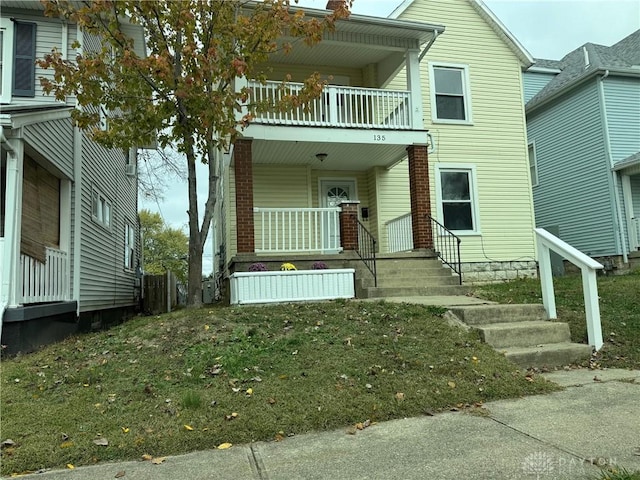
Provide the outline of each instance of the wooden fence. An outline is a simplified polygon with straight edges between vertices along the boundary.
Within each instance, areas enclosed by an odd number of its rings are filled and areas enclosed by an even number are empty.
[[[178,293],[176,276],[170,271],[162,275],[145,275],[143,279],[143,312],[156,315],[163,313],[167,313],[173,310],[178,304]]]

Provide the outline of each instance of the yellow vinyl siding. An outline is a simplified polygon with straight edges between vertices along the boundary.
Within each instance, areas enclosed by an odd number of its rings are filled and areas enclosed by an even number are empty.
[[[384,252],[388,251],[388,239],[386,223],[393,219],[411,212],[410,202],[409,181],[408,169],[406,160],[389,170],[380,167],[377,172],[378,208],[378,218],[380,234],[380,250]]]
[[[432,212],[436,216],[435,163],[474,164],[476,168],[481,234],[462,237],[463,260],[468,261],[531,259],[534,255],[534,241],[532,229],[534,225],[533,208],[527,160],[525,119],[522,104],[521,65],[513,52],[480,16],[467,0],[417,0],[402,14],[401,19],[445,24],[447,30],[440,36],[424,58],[421,65],[421,78],[425,125],[434,138],[436,149],[429,157]],[[461,125],[432,122],[431,101],[429,89],[429,62],[436,63],[441,62],[468,65],[473,125]],[[386,210],[379,213],[381,223],[409,211],[408,178],[406,165],[401,164],[379,178],[381,208]],[[402,71],[388,88],[401,88],[405,81]],[[395,192],[399,185],[405,185],[402,190]]]
[[[323,65],[305,65],[283,64],[272,64],[270,67],[272,71],[268,76],[270,80],[279,81],[283,80],[287,74],[291,75],[291,81],[296,82],[302,82],[316,71],[323,76],[333,76],[348,77],[350,86],[363,86],[363,73],[361,69]]]

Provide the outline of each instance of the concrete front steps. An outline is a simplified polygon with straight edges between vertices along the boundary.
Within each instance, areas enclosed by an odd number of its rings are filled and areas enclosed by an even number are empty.
[[[356,280],[356,297],[361,298],[375,298],[446,295],[465,295],[471,291],[469,287],[460,285],[458,276],[453,275],[451,269],[443,266],[442,262],[434,255],[428,252],[408,252],[381,256],[376,259],[378,283],[375,287],[373,276],[359,269]]]
[[[566,323],[546,320],[546,311],[542,305],[525,304],[519,305],[510,304],[508,305],[490,305],[455,307],[450,310],[462,321],[478,331],[482,340],[499,351],[504,352],[506,357],[523,368],[563,366],[588,359],[592,351],[590,345],[571,343],[569,327]]]

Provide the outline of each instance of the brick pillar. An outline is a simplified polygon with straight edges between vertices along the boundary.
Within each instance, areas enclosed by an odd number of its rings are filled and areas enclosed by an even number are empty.
[[[357,223],[358,215],[358,206],[360,202],[348,200],[341,203],[340,206],[342,210],[339,214],[340,234],[341,246],[343,247],[343,251],[352,250],[356,250],[358,247],[358,227]]]
[[[236,212],[237,234],[237,253],[255,253],[253,198],[252,148],[252,139],[239,139],[235,141],[233,153],[235,176]]]
[[[426,214],[431,214],[429,179],[429,171],[427,145],[411,145],[407,147],[408,155],[411,207],[414,249],[429,249],[433,248],[433,243],[431,223]]]

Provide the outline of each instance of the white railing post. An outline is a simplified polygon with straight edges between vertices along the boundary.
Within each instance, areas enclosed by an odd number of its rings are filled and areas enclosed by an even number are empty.
[[[331,86],[327,86],[326,91],[328,96],[329,104],[329,116],[328,120],[330,125],[338,126],[338,112],[337,89]]]
[[[597,287],[596,270],[604,268],[602,265],[570,245],[543,229],[535,227],[536,241],[538,249],[538,256],[543,302],[549,318],[557,318],[550,259],[550,249],[555,251],[580,268],[582,272],[583,291],[589,344],[597,351],[603,346],[603,341]]]
[[[557,319],[557,314],[554,290],[549,248],[543,243],[541,237],[536,236],[538,254],[539,270],[543,303],[548,319]]]

